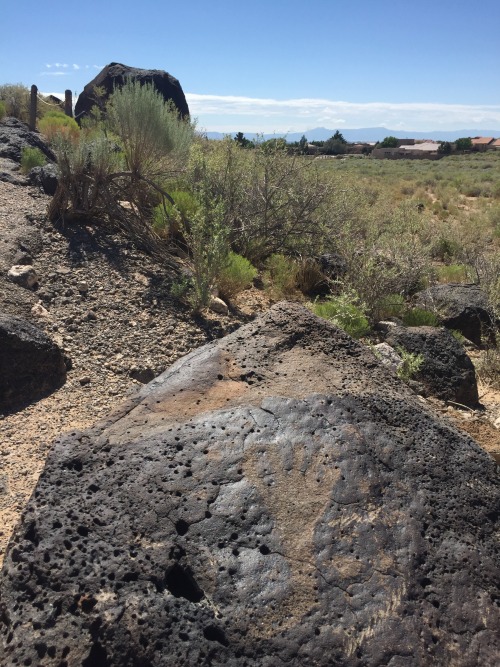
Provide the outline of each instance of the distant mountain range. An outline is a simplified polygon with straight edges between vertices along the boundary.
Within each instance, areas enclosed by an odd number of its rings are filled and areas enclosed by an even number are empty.
[[[382,127],[373,128],[339,129],[347,142],[372,142],[381,141],[388,136],[394,136],[400,139],[410,138],[415,139],[423,139],[447,141],[454,141],[459,138],[480,136],[500,138],[500,130],[489,130],[467,129],[452,131],[434,131],[426,132],[393,130]],[[304,134],[309,141],[324,141],[333,136],[336,130],[324,128],[316,128],[307,131],[284,134],[263,134],[265,140],[285,136],[288,142],[299,141]],[[228,134],[234,136],[237,132],[229,133],[207,132],[206,136],[210,139],[221,139]],[[244,133],[247,139],[253,140],[260,136],[254,133]]]

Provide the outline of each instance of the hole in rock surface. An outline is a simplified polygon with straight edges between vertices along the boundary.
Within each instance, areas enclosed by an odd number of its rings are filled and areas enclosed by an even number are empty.
[[[204,596],[204,593],[198,585],[190,572],[176,563],[167,573],[165,580],[165,584],[170,593],[177,598],[182,597],[191,602],[200,602]]]

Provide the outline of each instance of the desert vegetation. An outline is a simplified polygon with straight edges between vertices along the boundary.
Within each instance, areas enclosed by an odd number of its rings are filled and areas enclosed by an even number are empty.
[[[371,325],[386,317],[398,317],[409,325],[436,325],[436,314],[414,307],[412,295],[435,283],[464,282],[480,284],[488,294],[496,318],[500,300],[500,155],[494,152],[445,155],[440,161],[351,159],[319,160],[304,154],[304,140],[291,147],[284,139],[250,142],[241,134],[213,142],[196,133],[194,123],[184,120],[151,86],[129,82],[80,126],[57,110],[46,111],[38,124],[57,154],[60,182],[48,213],[53,221],[92,220],[121,227],[149,249],[162,255],[172,278],[172,291],[198,311],[206,307],[217,293],[231,304],[257,277],[271,300],[290,298],[308,303],[315,312],[331,319],[357,337],[369,335]],[[21,86],[2,86],[0,96],[5,112],[23,117],[28,91]],[[338,154],[345,142],[340,132],[331,137],[331,154]]]

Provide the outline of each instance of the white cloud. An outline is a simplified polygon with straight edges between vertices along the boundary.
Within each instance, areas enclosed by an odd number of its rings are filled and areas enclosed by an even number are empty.
[[[74,70],[79,70],[80,68],[81,67],[77,64],[73,63],[72,67],[73,67]]]
[[[51,71],[50,72],[44,71],[39,74],[42,76],[66,76],[70,73],[63,71],[59,71]]]
[[[443,104],[434,102],[420,103],[396,103],[378,102],[356,103],[323,99],[303,98],[280,100],[269,98],[254,98],[239,96],[225,96],[188,93],[186,96],[192,115],[199,118],[200,123],[214,130],[216,124],[220,131],[233,131],[242,127],[245,131],[284,132],[292,126],[304,131],[319,126],[335,127],[340,126],[349,128],[381,126],[406,130],[425,130],[480,128],[490,129],[500,128],[500,105]]]

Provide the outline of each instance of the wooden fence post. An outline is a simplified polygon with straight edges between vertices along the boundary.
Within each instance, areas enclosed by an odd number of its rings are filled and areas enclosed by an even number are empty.
[[[37,94],[38,90],[36,85],[31,85],[30,105],[29,124],[30,130],[35,130],[36,128],[37,99]]]
[[[65,90],[65,94],[64,109],[65,114],[70,117],[73,117],[72,98],[72,91],[70,90]]]

